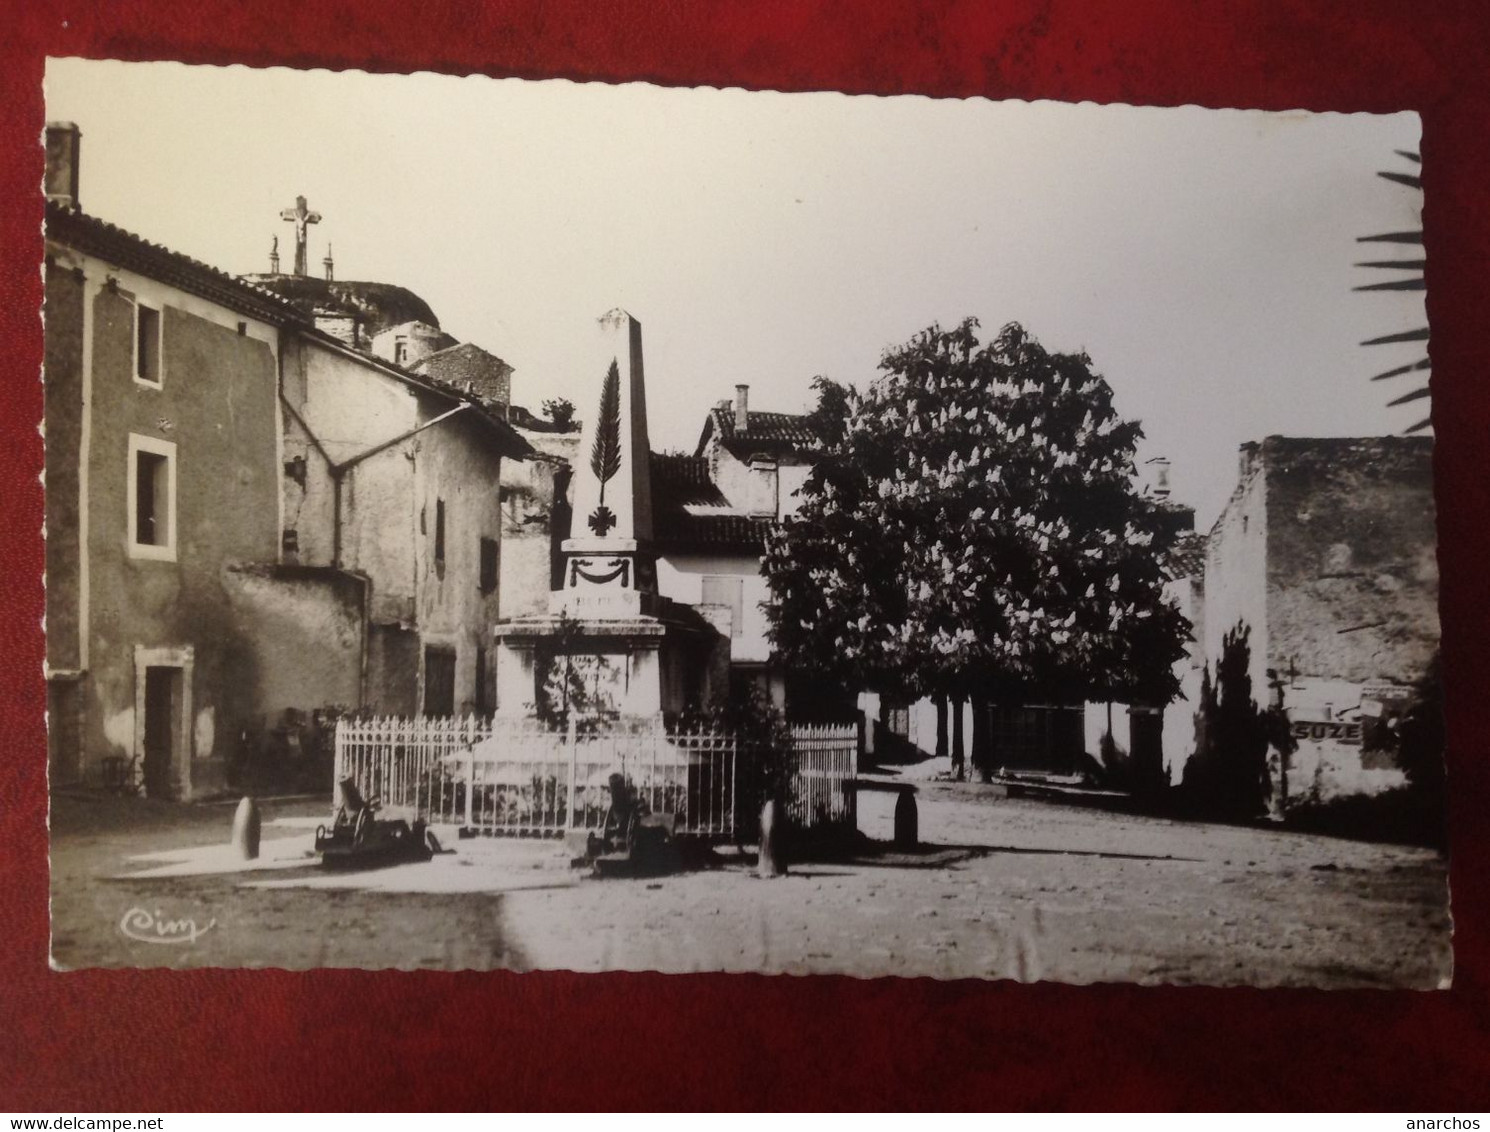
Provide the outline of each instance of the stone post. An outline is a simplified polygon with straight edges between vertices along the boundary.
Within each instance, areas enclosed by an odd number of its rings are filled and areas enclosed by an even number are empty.
[[[768,878],[784,875],[788,871],[781,844],[782,825],[778,819],[778,807],[774,799],[767,799],[762,808],[760,818],[760,843],[757,872],[759,877]]]
[[[257,859],[260,850],[261,818],[256,804],[251,797],[245,796],[240,801],[234,815],[231,833],[231,843],[236,855],[245,860]]]
[[[918,808],[914,792],[910,790],[902,790],[897,800],[894,813],[894,827],[893,842],[896,848],[907,849],[914,849],[919,844],[918,827]]]

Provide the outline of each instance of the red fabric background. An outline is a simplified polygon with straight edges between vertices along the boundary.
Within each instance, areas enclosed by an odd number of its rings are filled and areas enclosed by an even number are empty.
[[[0,698],[0,1109],[659,1107],[1325,1108],[1460,1109],[1490,1105],[1490,1012],[1487,1008],[1487,721],[1478,709],[1487,681],[1485,584],[1490,377],[1484,333],[1490,241],[1490,8],[1471,2],[1414,5],[1386,0],[1018,0],[861,5],[783,0],[746,7],[646,0],[384,3],[360,0],[13,1],[0,46],[4,120],[0,127],[0,455],[4,633],[8,667]],[[1388,111],[1412,107],[1423,114],[1445,651],[1450,717],[1457,981],[1451,993],[1329,993],[782,978],[319,972],[48,972],[41,611],[40,277],[41,75],[45,54],[653,81],[664,83],[1225,106]]]

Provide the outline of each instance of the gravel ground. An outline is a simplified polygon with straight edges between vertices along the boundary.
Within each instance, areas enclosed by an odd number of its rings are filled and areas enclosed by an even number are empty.
[[[553,842],[465,841],[434,861],[351,876],[324,874],[311,863],[244,873],[214,872],[212,848],[225,840],[232,807],[184,807],[109,799],[58,799],[53,820],[53,954],[57,966],[324,966],[774,972],[1203,984],[1434,988],[1445,984],[1451,968],[1446,860],[1431,851],[1271,830],[1179,822],[1005,797],[997,787],[921,782],[921,850],[895,854],[881,841],[846,861],[795,864],[786,878],[758,880],[746,860],[725,856],[717,867],[662,878],[595,881],[568,869],[566,852]],[[265,858],[303,853],[324,804],[266,804]],[[185,945],[137,942],[119,929],[132,908],[162,920],[213,924]],[[893,795],[864,794],[860,827],[872,838],[889,839]],[[166,850],[181,851],[172,861],[130,859]],[[146,868],[206,875],[140,877]]]

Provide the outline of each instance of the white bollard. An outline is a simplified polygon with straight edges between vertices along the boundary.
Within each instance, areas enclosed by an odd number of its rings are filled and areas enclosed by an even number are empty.
[[[760,818],[760,844],[757,871],[759,877],[766,878],[781,876],[787,874],[787,865],[782,851],[781,838],[782,830],[778,819],[776,801],[769,799],[763,805]]]
[[[261,819],[257,805],[251,797],[245,796],[237,806],[232,824],[231,843],[237,855],[246,860],[253,860],[259,856],[261,827]]]

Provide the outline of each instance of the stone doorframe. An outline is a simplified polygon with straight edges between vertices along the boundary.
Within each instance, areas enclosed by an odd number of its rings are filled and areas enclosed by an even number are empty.
[[[181,697],[179,717],[173,743],[173,774],[179,784],[179,801],[191,801],[193,791],[192,771],[193,751],[193,682],[194,650],[192,646],[150,648],[136,645],[134,651],[135,706],[134,741],[133,755],[143,777],[146,739],[146,670],[151,667],[177,668],[181,670]]]

